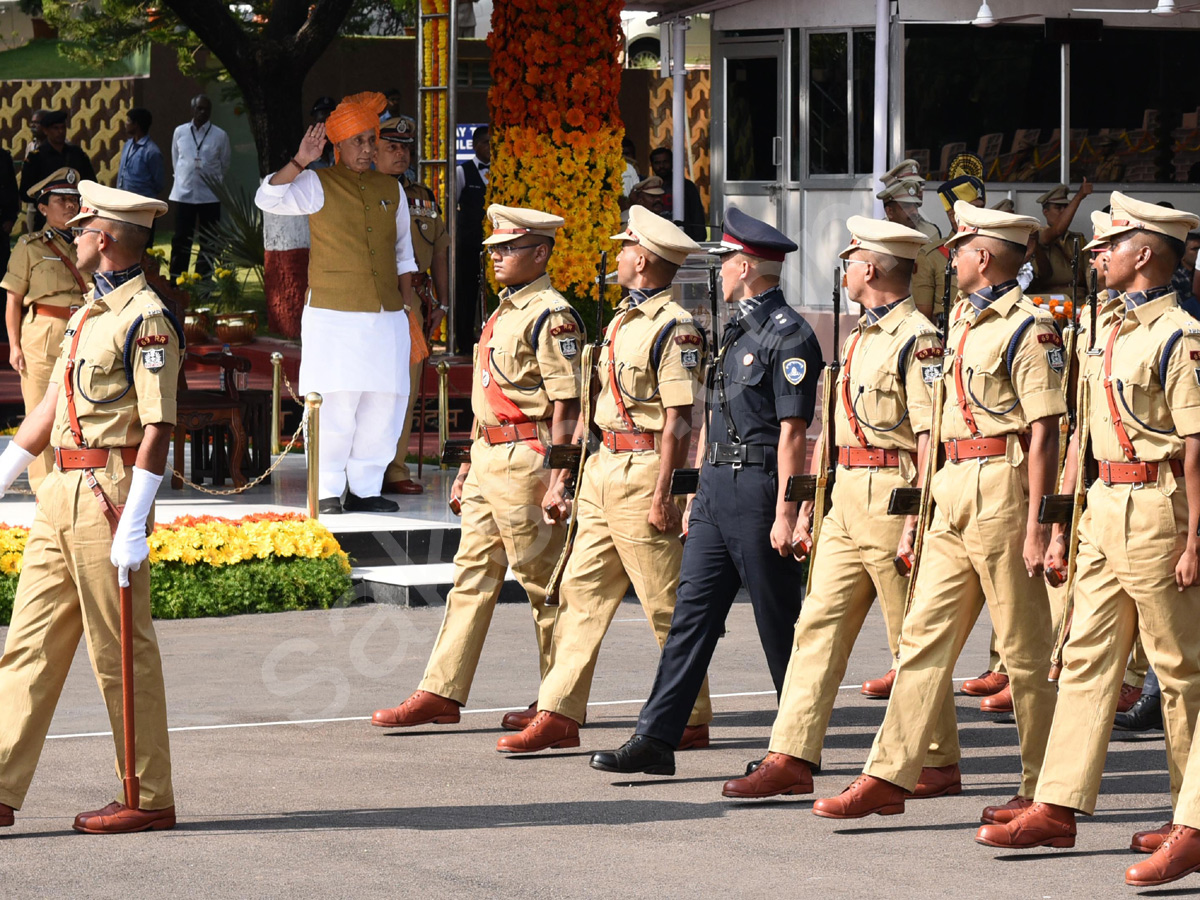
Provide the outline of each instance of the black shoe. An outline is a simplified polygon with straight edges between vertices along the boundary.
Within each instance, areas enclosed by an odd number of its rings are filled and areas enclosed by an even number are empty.
[[[1163,722],[1160,695],[1142,695],[1127,712],[1115,714],[1114,727],[1119,730],[1137,732],[1156,730],[1163,730]]]
[[[339,514],[343,513],[343,507],[339,498],[334,497],[319,499],[318,509],[319,514],[326,515]]]
[[[602,751],[592,755],[590,766],[599,770],[622,773],[643,773],[669,776],[675,774],[674,751],[666,742],[647,736],[636,734],[617,751]]]
[[[377,512],[386,513],[399,511],[399,505],[394,501],[378,496],[363,498],[348,492],[344,505],[345,511],[360,512]]]

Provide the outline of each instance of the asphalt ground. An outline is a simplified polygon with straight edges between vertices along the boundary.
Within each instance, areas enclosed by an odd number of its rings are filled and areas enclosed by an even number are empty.
[[[179,825],[171,832],[124,836],[77,836],[69,827],[76,812],[105,805],[119,793],[105,713],[82,647],[62,696],[37,775],[14,828],[0,830],[0,895],[7,897],[556,897],[1083,898],[1134,896],[1123,883],[1123,869],[1139,857],[1126,850],[1132,830],[1160,825],[1170,816],[1162,738],[1119,738],[1112,743],[1097,816],[1082,819],[1075,850],[1002,853],[972,841],[981,808],[1012,796],[1019,771],[1014,724],[979,713],[977,700],[958,696],[965,787],[962,796],[909,802],[906,815],[838,823],[811,815],[811,797],[752,803],[723,800],[720,785],[765,751],[775,700],[747,603],[736,604],[710,671],[716,716],[711,749],[677,754],[677,777],[615,776],[588,768],[589,752],[617,746],[629,736],[654,673],[657,652],[639,605],[627,601],[614,620],[598,668],[580,749],[513,758],[495,752],[501,710],[524,707],[536,696],[537,669],[529,611],[515,604],[498,607],[468,707],[460,724],[390,732],[367,724],[373,708],[399,703],[418,683],[443,611],[366,605],[339,610],[158,623],[167,680]],[[859,773],[886,705],[859,696],[858,683],[889,668],[882,619],[873,611],[849,663],[813,796],[836,794]],[[987,666],[986,613],[959,661],[956,678],[974,677]],[[1200,894],[1200,875],[1146,895]]]

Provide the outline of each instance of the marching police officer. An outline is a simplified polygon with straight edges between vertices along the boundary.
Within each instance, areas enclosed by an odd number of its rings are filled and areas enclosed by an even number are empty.
[[[673,470],[684,466],[691,437],[691,413],[702,368],[703,338],[689,314],[674,299],[672,284],[679,267],[699,246],[676,225],[640,206],[633,206],[627,231],[612,238],[623,243],[617,259],[618,282],[629,291],[609,326],[600,356],[594,420],[603,437],[601,448],[586,460],[581,484],[576,489],[577,534],[562,579],[552,662],[541,683],[535,719],[520,733],[501,737],[497,751],[523,753],[579,745],[578,729],[584,720],[593,674],[603,638],[632,581],[660,647],[667,639],[680,573],[682,514],[669,490]],[[697,748],[707,746],[711,709],[706,688],[692,692],[689,743]],[[545,506],[549,520],[565,515],[561,480],[547,494]],[[583,439],[588,423],[580,422],[575,439]]]
[[[0,488],[5,489],[49,441],[57,464],[38,490],[38,511],[31,528],[0,669],[0,825],[13,825],[13,811],[22,805],[81,635],[86,634],[92,662],[112,723],[121,723],[124,714],[119,585],[131,587],[137,773],[126,773],[123,733],[115,728],[118,777],[136,776],[141,785],[137,809],[120,802],[75,817],[74,830],[92,834],[172,829],[175,817],[162,664],[151,618],[148,532],[155,493],[162,479],[176,414],[176,388],[182,353],[182,332],[139,268],[154,218],[167,210],[167,203],[83,180],[79,184],[83,210],[71,220],[80,232],[76,240],[79,268],[96,274],[84,308],[72,316],[46,395],[0,457]]]
[[[594,754],[590,765],[603,771],[674,773],[674,757],[735,595],[743,585],[749,590],[759,636],[777,693],[782,690],[791,647],[790,637],[802,604],[801,567],[791,554],[798,509],[784,497],[788,477],[805,471],[807,424],[812,421],[822,361],[820,346],[809,324],[788,305],[778,284],[784,260],[798,246],[773,227],[731,206],[726,213],[721,274],[725,301],[738,309],[725,329],[710,381],[716,392],[711,396],[699,488],[691,508],[675,612],[649,699],[641,712],[634,736],[619,750]]]
[[[957,227],[954,209],[956,203],[961,201],[976,207],[986,206],[986,190],[982,181],[972,175],[961,175],[942,184],[937,191],[944,207],[950,224],[950,234],[945,238],[932,240],[923,247],[917,258],[912,281],[912,295],[918,309],[931,320],[940,314],[940,305],[945,287],[946,265],[950,257],[950,241]],[[950,272],[952,301],[957,297],[958,288],[955,270],[951,268]]]
[[[835,390],[835,435],[839,473],[814,553],[812,587],[794,629],[795,640],[766,759],[746,777],[726,783],[722,792],[726,797],[753,798],[813,792],[812,765],[819,763],[825,732],[852,647],[874,598],[878,596],[894,658],[897,654],[909,583],[892,564],[899,552],[912,554],[911,539],[902,541],[902,533],[916,526],[886,512],[893,489],[916,485],[923,468],[932,419],[931,386],[941,374],[942,344],[935,327],[917,309],[909,294],[913,262],[926,238],[922,232],[898,224],[854,216],[847,223],[852,239],[841,255],[848,298],[863,305],[863,316],[841,349],[841,365]],[[953,697],[947,691],[914,797],[933,797],[962,790]],[[889,695],[895,669],[871,686],[872,696]],[[810,537],[811,525],[802,512],[795,537],[796,546]]]
[[[497,280],[503,287],[498,308],[486,323],[477,347],[471,406],[475,416],[470,464],[461,467],[451,490],[451,503],[461,503],[462,540],[455,558],[455,577],[442,624],[419,689],[398,707],[375,711],[371,724],[382,727],[456,723],[467,699],[495,606],[509,566],[528,594],[533,613],[542,676],[548,670],[556,609],[546,606],[546,589],[564,542],[566,529],[542,522],[542,502],[550,482],[550,471],[542,466],[547,445],[570,442],[578,416],[582,324],[574,310],[553,287],[546,270],[562,218],[541,211],[493,204],[488,210],[493,232],[485,242],[491,253]],[[501,727],[520,730],[534,717],[535,708],[504,716]]]
[[[1056,489],[1059,416],[1066,410],[1061,385],[1064,352],[1052,318],[1024,299],[1016,280],[1036,219],[975,207],[961,200],[954,205],[958,231],[948,241],[956,256],[959,284],[966,293],[952,311],[944,367],[946,398],[941,415],[946,462],[930,484],[937,509],[924,541],[914,598],[901,635],[899,666],[885,717],[862,775],[838,796],[816,801],[813,812],[828,819],[903,812],[906,793],[916,789],[953,666],[986,599],[1012,683],[1023,771],[1018,798],[1031,797],[1041,767],[1045,738],[1054,707],[1054,686],[1047,680],[1053,639],[1049,605],[1041,573],[1048,535],[1036,519],[1042,496]],[[1005,807],[985,809],[986,821],[1012,812],[1019,799]]]
[[[59,355],[68,320],[81,303],[89,286],[76,265],[76,250],[67,223],[79,210],[79,174],[75,169],[61,168],[31,188],[39,212],[47,221],[46,230],[23,236],[17,243],[0,287],[8,292],[6,323],[10,347],[10,365],[19,373],[26,415],[32,413],[46,392],[55,362]],[[29,466],[30,485],[36,490],[54,463],[52,451],[48,448]]]
[[[1096,343],[1103,355],[1089,357],[1086,373],[1091,398],[1090,433],[1099,476],[1089,490],[1079,533],[1072,633],[1065,650],[1057,704],[1034,799],[1010,822],[989,824],[978,831],[977,840],[986,845],[1014,848],[1075,845],[1075,810],[1091,815],[1099,791],[1121,680],[1137,629],[1160,682],[1173,806],[1180,794],[1200,706],[1200,637],[1194,625],[1200,615],[1199,506],[1194,500],[1200,490],[1200,327],[1181,307],[1169,283],[1181,257],[1187,233],[1200,222],[1196,215],[1159,206],[1112,192],[1112,222],[1104,255],[1108,287],[1124,291],[1124,308],[1098,330]],[[1065,568],[1066,539],[1059,525],[1046,557],[1047,564]],[[1135,834],[1134,849],[1151,850],[1170,832],[1170,823],[1157,832]]]

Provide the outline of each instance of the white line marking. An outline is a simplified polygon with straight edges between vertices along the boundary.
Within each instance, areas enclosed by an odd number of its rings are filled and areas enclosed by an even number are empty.
[[[301,720],[286,720],[194,726],[179,726],[168,728],[169,733],[306,725],[337,723],[356,721],[369,721],[371,716],[352,716]],[[47,735],[47,740],[111,737],[111,732],[100,732]],[[484,714],[491,714],[525,710],[525,706],[461,710],[461,715]],[[711,694],[712,699],[774,695],[774,690]],[[588,703],[588,707],[598,707],[635,704],[644,706],[646,699],[630,700],[597,701]],[[862,687],[858,682],[839,686],[839,691]],[[964,678],[951,679],[957,682],[968,680]]]

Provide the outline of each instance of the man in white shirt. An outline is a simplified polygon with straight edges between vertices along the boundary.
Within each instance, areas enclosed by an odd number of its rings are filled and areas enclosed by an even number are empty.
[[[366,93],[345,98],[325,121],[309,128],[294,158],[260,185],[254,201],[266,213],[309,216],[310,236],[309,291],[302,317],[300,392],[318,391],[323,398],[320,420],[319,512],[326,515],[344,511],[396,512],[399,505],[381,496],[383,478],[402,431],[409,391],[410,342],[406,309],[415,304],[411,276],[417,269],[412,246],[408,203],[397,178],[372,170],[379,130],[379,115],[387,104],[382,94]],[[323,153],[327,133],[335,149],[335,165],[317,170],[305,168]]]
[[[180,274],[188,271],[194,236],[198,225],[200,249],[195,270],[205,278],[212,272],[213,258],[211,242],[206,239],[206,229],[216,224],[220,217],[220,205],[217,197],[205,181],[222,182],[228,170],[231,159],[231,146],[227,133],[211,122],[212,101],[204,95],[198,95],[191,100],[192,119],[176,128],[172,140],[171,151],[174,179],[169,198],[175,205],[176,221],[170,261],[170,273],[173,279]]]

